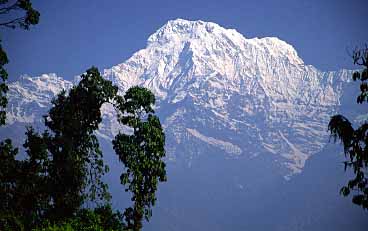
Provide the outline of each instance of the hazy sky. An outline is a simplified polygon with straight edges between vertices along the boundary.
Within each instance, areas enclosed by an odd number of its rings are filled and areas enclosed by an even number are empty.
[[[347,50],[368,41],[367,19],[368,1],[364,0],[260,0],[251,1],[240,0],[131,0],[34,0],[34,5],[41,13],[40,23],[29,31],[11,30],[5,29],[1,30],[1,39],[11,61],[7,67],[12,81],[22,74],[36,75],[53,72],[68,79],[82,72],[93,65],[103,69],[122,62],[128,58],[136,51],[145,47],[147,38],[170,19],[180,18],[194,20],[212,21],[226,28],[234,28],[248,38],[270,36],[278,37],[294,46],[300,56],[307,64],[311,64],[322,70],[334,70],[340,68],[353,68]]]

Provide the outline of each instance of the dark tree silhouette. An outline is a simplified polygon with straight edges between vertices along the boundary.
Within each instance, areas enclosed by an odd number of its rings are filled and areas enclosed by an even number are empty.
[[[14,1],[4,0],[0,0],[0,15],[7,15],[6,20],[0,22],[0,26],[14,29],[18,27],[23,29],[28,30],[31,25],[36,25],[39,21],[40,13],[32,7],[32,4],[30,0],[18,0]]]
[[[23,192],[27,192],[28,187],[32,187],[32,182],[28,182],[27,179],[34,177],[32,163],[26,163],[16,160],[15,157],[18,153],[18,149],[13,147],[11,139],[6,139],[0,142],[0,160],[1,164],[0,171],[0,230],[10,229],[13,230],[20,230],[24,227],[22,221],[18,219],[18,209],[20,206],[19,201],[13,197],[18,194],[20,187],[15,186],[20,182],[23,182]],[[32,6],[31,1],[27,0],[10,1],[6,0],[0,0],[0,14],[5,21],[0,22],[0,27],[10,28],[14,29],[19,28],[27,30],[31,27],[29,26],[38,24],[40,14]],[[5,125],[6,119],[6,108],[8,101],[6,96],[8,89],[7,83],[8,73],[4,67],[9,61],[7,55],[2,46],[0,41],[0,126]],[[24,203],[24,208],[25,210],[29,209],[30,204]],[[23,194],[23,200],[29,195]],[[25,174],[28,170],[29,174]],[[31,196],[28,200],[32,200]],[[16,178],[13,176],[20,176]]]
[[[95,201],[99,207],[93,212],[102,220],[106,222],[105,228],[118,227],[136,230],[141,229],[143,215],[148,220],[151,213],[151,207],[154,203],[158,182],[166,179],[165,163],[161,160],[165,156],[164,145],[164,135],[161,125],[152,108],[155,101],[154,95],[147,89],[133,86],[123,97],[117,94],[118,88],[101,76],[97,68],[93,67],[81,76],[81,81],[66,94],[65,89],[52,101],[53,105],[45,119],[46,130],[42,134],[36,133],[31,126],[27,130],[24,146],[27,155],[24,160],[16,160],[17,150],[12,148],[11,143],[5,143],[0,145],[1,152],[0,161],[5,164],[0,165],[0,209],[7,212],[0,217],[0,229],[10,228],[14,229],[14,225],[20,223],[28,230],[41,224],[45,220],[59,223],[76,217],[86,223],[90,222],[87,218],[92,211],[81,209],[86,201]],[[123,219],[118,212],[114,214],[109,206],[109,197],[107,185],[100,178],[109,170],[103,161],[103,154],[100,149],[98,140],[94,133],[97,129],[102,120],[101,107],[104,103],[112,103],[119,112],[119,120],[123,125],[131,126],[134,130],[133,135],[118,134],[113,142],[114,148],[124,165],[126,171],[121,177],[123,185],[129,185],[128,190],[133,193],[134,208],[128,208],[124,213],[126,224],[123,224]]]
[[[50,194],[54,204],[54,214],[56,218],[62,218],[66,214],[73,215],[80,207],[86,198],[93,200],[97,197],[102,200],[107,198],[107,186],[101,181],[101,177],[105,171],[105,165],[103,164],[102,155],[97,138],[94,133],[98,128],[98,126],[102,119],[100,109],[103,104],[108,102],[112,102],[118,90],[111,82],[102,78],[97,68],[93,67],[82,75],[79,84],[71,89],[67,96],[65,90],[52,102],[53,106],[45,120],[45,124],[50,130],[52,135],[43,136],[47,142],[48,150],[52,157],[49,167],[49,172],[50,184],[52,188]]]
[[[121,176],[121,183],[127,186],[126,191],[130,191],[133,194],[131,199],[134,203],[133,207],[127,208],[124,214],[127,227],[130,230],[136,231],[141,230],[143,217],[148,221],[151,216],[152,212],[151,206],[155,204],[156,199],[155,194],[157,187],[159,181],[166,181],[166,177],[165,164],[162,159],[165,155],[164,144],[165,146],[165,137],[159,119],[154,114],[153,106],[155,102],[154,95],[146,89],[139,87],[133,87],[128,90],[122,100],[118,101],[118,107],[120,111],[119,118],[119,122],[132,128],[133,134],[118,134],[113,141],[113,147],[120,159],[126,167]]]
[[[76,214],[86,199],[97,200],[103,201],[108,198],[107,185],[102,182],[101,177],[106,171],[98,141],[94,133],[98,128],[98,124],[102,121],[100,109],[105,102],[112,102],[117,92],[117,87],[112,86],[111,82],[102,78],[97,69],[93,67],[81,76],[81,80],[79,84],[71,89],[68,95],[63,90],[52,102],[53,106],[45,118],[46,130],[41,134],[36,133],[32,128],[27,128],[25,145],[26,153],[26,160],[15,160],[16,151],[11,149],[9,142],[3,147],[4,153],[0,157],[1,161],[7,160],[6,164],[0,167],[1,183],[8,187],[2,194],[6,200],[0,201],[2,211],[12,211],[20,218],[27,229],[40,223],[42,219],[49,219],[53,221],[63,220]]]
[[[346,186],[342,187],[340,191],[343,196],[347,196],[353,191],[353,197],[352,202],[360,206],[364,209],[368,209],[368,180],[367,176],[368,156],[368,122],[363,123],[362,125],[355,130],[348,119],[341,115],[336,115],[331,118],[328,128],[335,141],[340,139],[344,147],[344,152],[348,159],[345,163],[345,171],[348,166],[353,169],[355,177],[348,182]],[[362,49],[356,49],[353,53],[353,58],[354,64],[361,66],[363,70],[354,72],[352,76],[354,81],[360,81],[360,93],[357,99],[357,104],[362,104],[368,102],[368,48],[367,46]]]
[[[165,163],[161,160],[165,155],[164,146],[165,142],[164,135],[159,119],[155,116],[152,108],[155,101],[154,95],[148,89],[137,87],[131,88],[124,97],[117,94],[118,90],[111,82],[102,78],[97,68],[93,67],[81,76],[79,84],[71,89],[68,93],[64,90],[52,101],[53,105],[45,119],[46,130],[40,134],[31,127],[27,128],[25,144],[26,158],[22,160],[17,159],[18,149],[13,147],[10,138],[0,142],[0,230],[27,230],[53,222],[61,224],[66,221],[71,221],[75,229],[79,230],[87,226],[94,227],[96,223],[105,230],[141,230],[143,216],[148,220],[151,215],[151,208],[156,200],[155,193],[157,189],[158,181],[166,181]],[[125,190],[133,192],[134,207],[125,209],[124,216],[117,212],[113,212],[108,202],[110,197],[106,184],[100,179],[109,169],[103,162],[103,154],[100,149],[98,140],[94,133],[102,120],[100,110],[103,103],[112,103],[118,111],[120,123],[131,127],[134,131],[132,135],[118,133],[113,142],[115,151],[125,166],[126,171],[121,176],[122,184],[129,187]],[[0,0],[0,14],[7,20],[0,22],[0,28],[19,28],[27,30],[39,22],[40,13],[33,8],[30,0]],[[5,125],[7,100],[6,95],[8,88],[6,83],[8,75],[4,67],[9,61],[0,43],[0,126]],[[96,202],[100,205],[94,210],[81,208],[87,200]]]
[[[4,125],[6,120],[6,111],[5,109],[7,105],[8,101],[6,97],[6,96],[8,89],[6,82],[8,78],[8,74],[5,68],[4,67],[8,62],[7,54],[6,53],[2,48],[1,44],[0,45],[0,92],[0,126]]]

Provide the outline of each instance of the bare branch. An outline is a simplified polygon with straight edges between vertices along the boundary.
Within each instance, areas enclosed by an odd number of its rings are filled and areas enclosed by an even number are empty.
[[[25,21],[25,17],[21,17],[10,21],[2,23],[0,23],[0,26],[2,26],[14,29],[16,26],[16,24],[21,24],[24,19]]]
[[[12,10],[14,10],[19,9],[19,5],[17,0],[16,2],[11,5],[7,7],[0,8],[0,14],[5,14]]]

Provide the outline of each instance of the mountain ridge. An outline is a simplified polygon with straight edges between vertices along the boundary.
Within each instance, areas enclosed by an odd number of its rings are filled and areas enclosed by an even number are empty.
[[[329,117],[339,110],[343,93],[350,80],[351,71],[322,72],[310,65],[305,65],[293,47],[282,40],[272,37],[248,39],[233,29],[225,29],[215,23],[177,19],[168,22],[148,38],[146,48],[139,50],[124,62],[103,71],[103,76],[117,85],[122,93],[134,85],[147,87],[153,91],[157,99],[157,110],[167,133],[167,151],[169,159],[174,160],[182,158],[189,166],[196,156],[206,153],[205,148],[216,148],[230,158],[253,157],[260,155],[273,155],[282,169],[287,169],[286,180],[292,175],[301,172],[307,159],[322,149],[326,143],[328,136],[326,129]],[[9,126],[17,122],[29,123],[40,122],[47,111],[47,104],[57,92],[55,89],[70,88],[72,83],[52,74],[34,78],[26,77],[30,84],[20,81],[10,84],[8,115]],[[99,132],[100,136],[109,139],[119,131],[113,108],[107,106],[103,108],[104,120]],[[197,147],[201,143],[205,147]]]

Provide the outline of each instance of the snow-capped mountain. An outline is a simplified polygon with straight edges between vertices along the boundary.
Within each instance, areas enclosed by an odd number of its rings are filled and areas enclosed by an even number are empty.
[[[292,46],[283,41],[273,37],[259,38],[247,38],[233,29],[226,29],[214,23],[178,19],[170,21],[149,37],[146,48],[138,51],[129,59],[124,62],[103,71],[103,76],[117,85],[122,92],[135,85],[145,86],[153,91],[158,101],[157,110],[165,129],[167,140],[167,154],[170,160],[177,161],[182,160],[189,165],[200,155],[220,154],[227,158],[251,158],[261,155],[272,155],[276,164],[285,170],[285,178],[301,171],[307,159],[322,149],[328,140],[327,125],[329,118],[339,110],[344,90],[349,84],[351,71],[341,70],[334,72],[323,72],[310,65],[306,65]],[[8,114],[8,126],[2,129],[9,129],[17,123],[33,123],[42,121],[42,116],[46,113],[52,98],[62,89],[69,89],[73,84],[53,74],[36,77],[22,76],[19,81],[10,84]],[[108,139],[113,137],[118,131],[113,109],[107,106],[103,108],[104,121],[99,132],[100,136]]]
[[[60,77],[53,73],[49,74],[45,74],[36,77],[32,77],[25,75],[20,77],[18,81],[14,82],[9,85],[7,116],[7,124],[12,124],[18,122],[31,123],[44,121],[43,120],[42,116],[45,115],[51,104],[51,100],[63,89],[67,90],[71,88],[73,84],[70,82]]]

